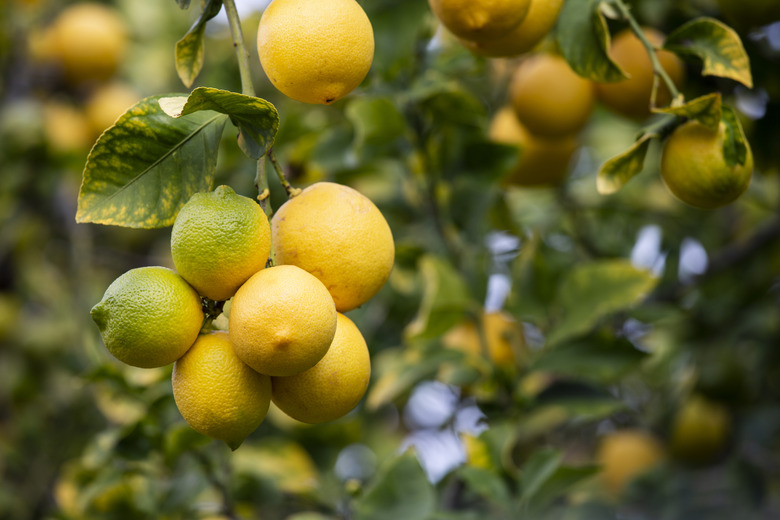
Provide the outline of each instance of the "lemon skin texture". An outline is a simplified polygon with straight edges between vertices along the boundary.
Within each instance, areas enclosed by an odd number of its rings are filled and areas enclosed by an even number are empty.
[[[353,0],[312,1],[306,0],[274,0],[263,13],[257,33],[257,45],[260,62],[271,83],[284,94],[296,100],[313,104],[330,104],[346,95],[359,85],[366,76],[372,64],[374,49],[373,29],[367,16],[358,3]]]
[[[748,144],[746,161],[744,165],[729,166],[723,156],[723,145],[725,134],[725,125],[720,123],[717,133],[695,121],[689,121],[675,129],[664,145],[661,158],[660,173],[668,189],[680,200],[694,207],[702,209],[714,209],[733,202],[746,190],[752,177],[753,165],[752,153]]]
[[[672,425],[670,435],[670,450],[673,456],[678,459],[694,465],[704,465],[711,462],[721,454],[726,446],[731,430],[731,418],[727,408],[721,404],[707,399],[701,396],[695,395],[685,401],[675,416]]]
[[[612,83],[595,83],[598,99],[607,107],[628,118],[641,121],[651,114],[650,103],[654,80],[652,64],[645,48],[641,42],[631,30],[624,30],[616,35],[610,47],[610,57],[627,75],[628,79]],[[678,87],[683,84],[685,73],[683,62],[674,54],[668,51],[656,51],[656,55],[667,74]],[[668,105],[671,100],[671,93],[664,83],[660,81],[655,102],[656,106],[661,107]],[[654,46],[661,46],[666,38],[664,34],[652,28],[644,27],[642,32]]]
[[[520,122],[534,135],[550,138],[557,138],[576,133],[585,126],[593,109],[595,101],[595,92],[592,83],[576,74],[562,57],[546,54],[540,54],[529,58],[521,64],[512,76],[509,95],[516,114]]]
[[[98,327],[107,349],[115,357],[126,364],[142,368],[151,368],[164,366],[174,362],[184,354],[196,340],[204,319],[200,298],[197,293],[184,279],[171,269],[155,266],[133,269],[120,276],[107,289],[101,301],[92,308],[91,315]]]
[[[467,49],[476,54],[488,57],[506,57],[517,56],[533,49],[554,27],[563,4],[563,0],[531,0],[528,12],[520,24],[507,34],[494,39],[482,41],[473,41],[461,38],[459,40]]]
[[[492,140],[500,143],[519,146],[518,161],[504,180],[504,184],[509,185],[528,187],[537,186],[554,186],[563,182],[566,177],[571,159],[579,145],[577,138],[572,135],[550,139],[533,135],[519,122],[512,107],[505,106],[496,113],[491,122],[489,136]]]
[[[597,456],[597,462],[602,465],[601,477],[606,491],[614,496],[619,495],[629,482],[662,461],[666,455],[663,445],[653,436],[647,432],[640,430],[619,430],[603,437],[599,446]]]
[[[265,267],[270,251],[270,229],[267,217],[259,205],[250,198],[241,196],[228,186],[221,186],[209,193],[197,193],[181,208],[174,222],[171,235],[171,253],[176,269],[201,295],[217,301],[227,300],[252,275]]]
[[[269,409],[271,392],[270,378],[255,371],[240,360],[235,353],[227,332],[219,331],[200,335],[187,353],[174,364],[172,376],[173,395],[180,413],[193,429],[207,436],[224,441],[234,450],[262,423]]]
[[[294,376],[272,378],[272,400],[277,407],[292,418],[305,423],[314,424],[335,420],[349,413],[361,400],[367,389],[371,373],[369,352],[365,340],[356,325],[348,318],[339,312],[335,336],[326,355],[312,368]]]
[[[395,251],[392,232],[380,211],[369,199],[350,187],[328,182],[314,183],[280,207],[271,220],[273,250],[277,264],[295,265],[314,275],[327,287],[339,312],[345,312],[360,306],[374,296],[384,286],[393,268]]]
[[[482,41],[494,39],[507,34],[520,24],[528,13],[532,0],[429,0],[429,4],[434,14],[448,30],[458,37],[474,41]]]
[[[128,43],[127,28],[123,20],[115,10],[102,4],[87,2],[74,4],[66,9],[55,19],[52,28],[52,57],[59,62],[67,79],[74,82],[103,81],[113,76],[124,59]]]
[[[230,307],[229,326],[230,339],[239,358],[260,373],[272,376],[290,376],[308,369],[315,365],[327,352],[336,331],[336,312],[334,303],[324,285],[312,275],[298,267],[287,265],[279,265],[262,270],[254,275],[236,292]]]

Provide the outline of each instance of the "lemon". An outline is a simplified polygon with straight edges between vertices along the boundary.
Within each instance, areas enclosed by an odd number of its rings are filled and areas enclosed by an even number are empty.
[[[748,144],[746,161],[744,165],[731,166],[726,163],[723,153],[723,146],[726,128],[725,124],[721,122],[716,132],[693,120],[687,122],[675,129],[664,145],[661,158],[660,173],[668,189],[678,198],[689,205],[703,209],[714,209],[734,201],[746,190],[752,177],[753,165],[752,153]]]
[[[367,74],[373,61],[374,47],[373,29],[367,16],[358,3],[353,0],[312,1],[304,0],[274,0],[264,11],[258,28],[257,41],[259,59],[266,74],[273,85],[287,96],[302,102],[317,104],[329,104],[345,96],[360,84]]]
[[[627,29],[616,35],[610,47],[610,57],[627,73],[628,79],[612,83],[596,83],[597,97],[602,103],[616,112],[632,119],[643,119],[650,115],[650,104],[654,78],[654,72],[650,58],[643,44],[631,30]],[[684,78],[684,64],[674,53],[662,50],[655,53],[663,68],[676,85],[681,85]],[[663,107],[671,102],[671,93],[663,82],[659,82],[659,86],[656,96],[656,106]],[[664,34],[652,28],[644,27],[641,31],[654,46],[661,46],[665,38]]]
[[[489,57],[503,57],[516,56],[531,50],[551,31],[555,24],[563,4],[563,0],[531,0],[528,12],[523,20],[507,34],[494,39],[482,41],[473,41],[465,39],[460,39],[461,43],[468,49],[476,54]]]
[[[53,34],[52,49],[54,58],[59,61],[67,78],[75,82],[102,81],[112,76],[124,59],[128,42],[127,29],[124,21],[114,9],[102,4],[90,2],[75,3],[62,11],[55,20],[52,27]]]
[[[99,135],[105,130],[114,124],[118,117],[142,98],[132,87],[124,83],[114,81],[98,88],[88,99],[85,106],[86,115],[94,135]]]
[[[485,312],[481,317],[481,324],[487,349],[487,355],[494,364],[504,367],[513,367],[516,359],[515,352],[524,348],[524,342],[522,328],[511,316],[504,312]],[[464,321],[452,328],[442,337],[442,341],[445,346],[463,351],[476,356],[484,355],[480,332],[473,321]]]
[[[200,335],[188,352],[175,363],[172,375],[173,396],[180,413],[193,429],[207,436],[224,441],[234,450],[263,422],[270,404],[271,386],[270,378],[256,372],[237,357],[227,332],[216,331]]]
[[[518,68],[512,76],[509,95],[516,114],[521,123],[533,134],[549,138],[558,138],[576,133],[587,123],[595,103],[595,93],[592,83],[576,74],[562,57],[549,54],[538,54],[525,60]]]
[[[171,253],[176,269],[201,295],[217,301],[226,300],[252,275],[265,267],[270,251],[270,230],[267,217],[259,205],[251,199],[237,194],[229,186],[220,186],[211,193],[195,193],[177,214],[171,233]]]
[[[706,464],[722,453],[727,443],[731,428],[731,419],[727,408],[721,404],[707,399],[701,396],[695,395],[685,401],[674,417],[671,429],[670,450],[674,456],[684,461],[694,464]]]
[[[489,131],[489,137],[496,142],[519,146],[517,162],[504,180],[505,184],[520,186],[537,186],[556,185],[562,182],[566,176],[571,159],[578,146],[578,139],[572,135],[556,138],[546,138],[533,135],[519,122],[513,108],[509,106],[505,106],[498,111],[492,119]]]
[[[44,136],[48,145],[53,152],[66,154],[71,153],[85,154],[92,143],[91,127],[85,115],[72,104],[61,101],[47,101],[43,108],[43,124]]]
[[[150,368],[168,365],[182,356],[196,340],[204,318],[200,299],[197,293],[184,279],[171,269],[156,266],[132,269],[120,276],[108,287],[101,301],[92,308],[91,315],[98,327],[108,351],[119,360],[129,365],[144,368]]]
[[[260,373],[273,376],[287,376],[297,374],[314,366],[327,352],[336,331],[336,311],[333,301],[324,285],[314,276],[295,266],[279,265],[258,272],[243,284],[234,296],[230,309],[229,324],[229,334],[237,354],[243,361]]]
[[[287,415],[299,421],[310,424],[328,422],[342,417],[351,411],[361,400],[367,389],[371,371],[369,353],[365,340],[357,327],[349,318],[339,313],[337,317],[336,333],[327,353],[315,366],[299,374],[288,377],[272,377],[272,399],[274,404]]]
[[[482,41],[494,39],[507,34],[521,23],[528,13],[531,0],[429,0],[429,4],[433,12],[445,27],[458,37],[475,41]]]
[[[602,466],[601,478],[607,492],[617,496],[623,491],[628,483],[660,462],[665,456],[663,445],[651,434],[642,430],[634,429],[626,429],[607,434],[602,438],[598,449],[597,460]]]
[[[381,212],[369,199],[350,187],[328,182],[312,184],[279,208],[271,220],[273,246],[276,262],[280,264],[296,265],[316,276],[327,288],[333,298],[338,311],[345,312],[361,305],[374,296],[385,284],[393,267],[395,250],[391,231]]]

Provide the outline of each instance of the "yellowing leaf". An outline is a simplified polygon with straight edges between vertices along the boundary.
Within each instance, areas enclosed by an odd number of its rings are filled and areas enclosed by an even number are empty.
[[[652,110],[657,113],[664,113],[676,115],[687,118],[696,120],[703,125],[715,131],[716,131],[721,120],[722,106],[721,96],[719,92],[715,92],[694,99],[680,106],[656,109]]]
[[[641,136],[628,150],[616,156],[611,158],[604,163],[598,173],[597,180],[597,189],[600,194],[607,195],[617,192],[620,189],[631,179],[642,171],[644,167],[644,162],[651,140],[657,136],[657,134],[647,133]]]

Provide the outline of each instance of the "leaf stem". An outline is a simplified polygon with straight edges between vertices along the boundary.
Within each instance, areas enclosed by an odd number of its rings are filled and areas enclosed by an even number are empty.
[[[236,54],[242,86],[242,94],[250,96],[255,96],[255,92],[251,77],[251,71],[248,60],[249,54],[244,43],[244,39],[239,16],[235,4],[234,0],[223,0],[223,3],[229,23],[233,44]]]
[[[268,218],[270,218],[272,213],[272,209],[269,203],[270,192],[267,174],[265,166],[265,162],[262,158],[257,161],[257,168],[255,180],[255,186],[258,192],[257,200]]]
[[[292,198],[298,195],[301,191],[301,189],[293,187],[286,178],[285,174],[275,154],[273,147],[268,150],[267,157],[273,166],[279,180],[287,194],[288,198]]]

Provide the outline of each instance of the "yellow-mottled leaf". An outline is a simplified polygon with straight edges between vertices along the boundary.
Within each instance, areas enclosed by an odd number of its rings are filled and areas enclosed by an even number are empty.
[[[222,0],[208,0],[199,18],[186,34],[175,45],[175,65],[177,73],[183,84],[189,88],[192,84],[202,68],[204,59],[205,43],[204,35],[207,22],[218,14],[222,6]],[[189,1],[184,6],[181,0],[177,0],[182,8],[188,7]]]
[[[730,106],[724,106],[722,120],[726,128],[726,136],[724,140],[723,151],[725,161],[729,166],[744,165],[747,159],[748,146],[746,138],[738,116]]]
[[[680,106],[653,109],[657,113],[662,113],[671,114],[695,120],[716,132],[721,120],[722,106],[721,93],[715,92],[694,99]]]
[[[715,19],[703,17],[691,21],[681,26],[670,34],[665,40],[664,48],[683,56],[688,55],[698,56],[703,62],[703,69],[702,74],[733,79],[752,89],[753,84],[749,60],[738,33],[727,25]]]
[[[614,193],[623,187],[628,181],[641,172],[644,167],[644,162],[648,149],[650,143],[652,139],[658,137],[655,133],[645,133],[626,151],[606,161],[602,166],[597,177],[597,189],[600,194],[606,195]]]
[[[156,228],[171,225],[180,207],[196,192],[210,190],[214,178],[219,143],[227,116],[213,112],[201,112],[177,119],[172,118],[163,112],[159,104],[159,97],[154,96],[142,100],[127,111],[100,137],[90,153],[83,174],[76,217],[77,222],[88,222],[138,228]]]

